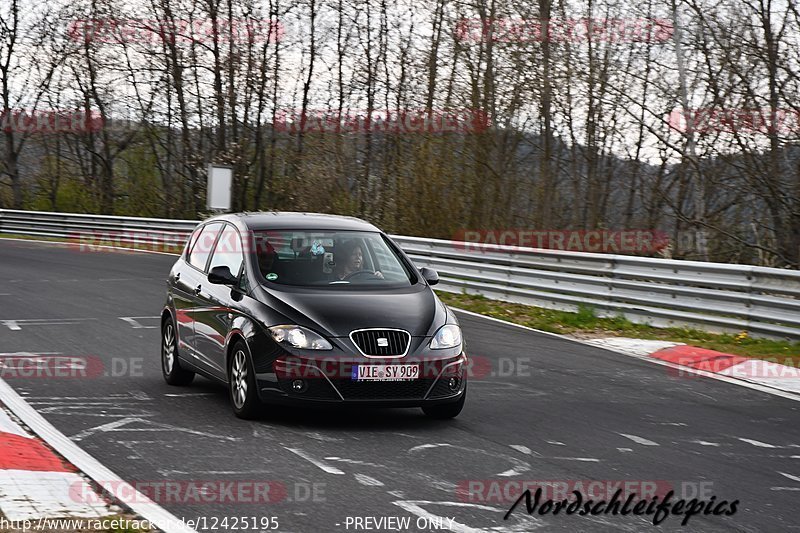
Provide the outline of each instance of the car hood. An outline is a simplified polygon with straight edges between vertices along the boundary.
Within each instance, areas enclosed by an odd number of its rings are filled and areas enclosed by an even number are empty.
[[[447,315],[443,306],[430,288],[426,286],[411,287],[384,291],[324,290],[298,289],[278,290],[260,287],[263,302],[295,324],[309,327],[331,337],[347,337],[351,331],[364,328],[397,328],[407,330],[414,336],[428,336],[446,322]]]

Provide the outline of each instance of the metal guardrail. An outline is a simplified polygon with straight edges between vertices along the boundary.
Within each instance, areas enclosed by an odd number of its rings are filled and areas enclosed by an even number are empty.
[[[499,246],[402,236],[392,236],[418,265],[432,267],[440,273],[439,288],[445,291],[484,295],[489,298],[575,312],[580,306],[591,306],[599,316],[622,315],[635,322],[659,326],[691,326],[713,331],[746,331],[755,336],[800,339],[800,271],[752,266]],[[0,210],[0,234],[67,239],[80,243],[83,235],[90,234],[94,244],[105,235],[112,244],[147,248],[154,241],[180,247],[198,221],[8,210]]]
[[[168,252],[177,252],[181,250],[193,228],[197,225],[198,221],[186,220],[97,215],[51,212],[8,210],[0,209],[0,234],[8,234],[36,238],[63,239],[84,250],[89,250],[101,246],[107,246],[154,250]]]

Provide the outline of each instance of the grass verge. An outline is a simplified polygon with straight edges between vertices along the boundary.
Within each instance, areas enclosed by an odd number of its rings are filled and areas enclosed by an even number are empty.
[[[597,317],[592,308],[584,307],[577,312],[567,312],[493,300],[479,296],[436,291],[442,301],[449,305],[510,322],[553,333],[572,335],[580,338],[623,337],[672,341],[732,354],[763,359],[800,368],[800,342],[754,338],[743,332],[736,334],[717,334],[690,328],[658,328],[644,324],[636,324],[621,316],[606,318]]]

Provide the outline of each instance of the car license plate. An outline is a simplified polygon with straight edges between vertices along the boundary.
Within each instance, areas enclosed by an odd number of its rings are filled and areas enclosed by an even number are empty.
[[[413,364],[390,364],[386,365],[353,365],[352,370],[352,380],[359,381],[396,381],[413,380],[419,378],[419,365]]]

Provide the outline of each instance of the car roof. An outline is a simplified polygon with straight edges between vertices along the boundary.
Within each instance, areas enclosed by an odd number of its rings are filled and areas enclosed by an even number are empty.
[[[225,220],[235,224],[243,229],[256,231],[273,229],[302,230],[323,230],[380,231],[377,227],[363,220],[353,217],[318,213],[269,211],[271,212],[246,212],[226,214],[213,217],[203,222],[209,222],[213,220]]]

